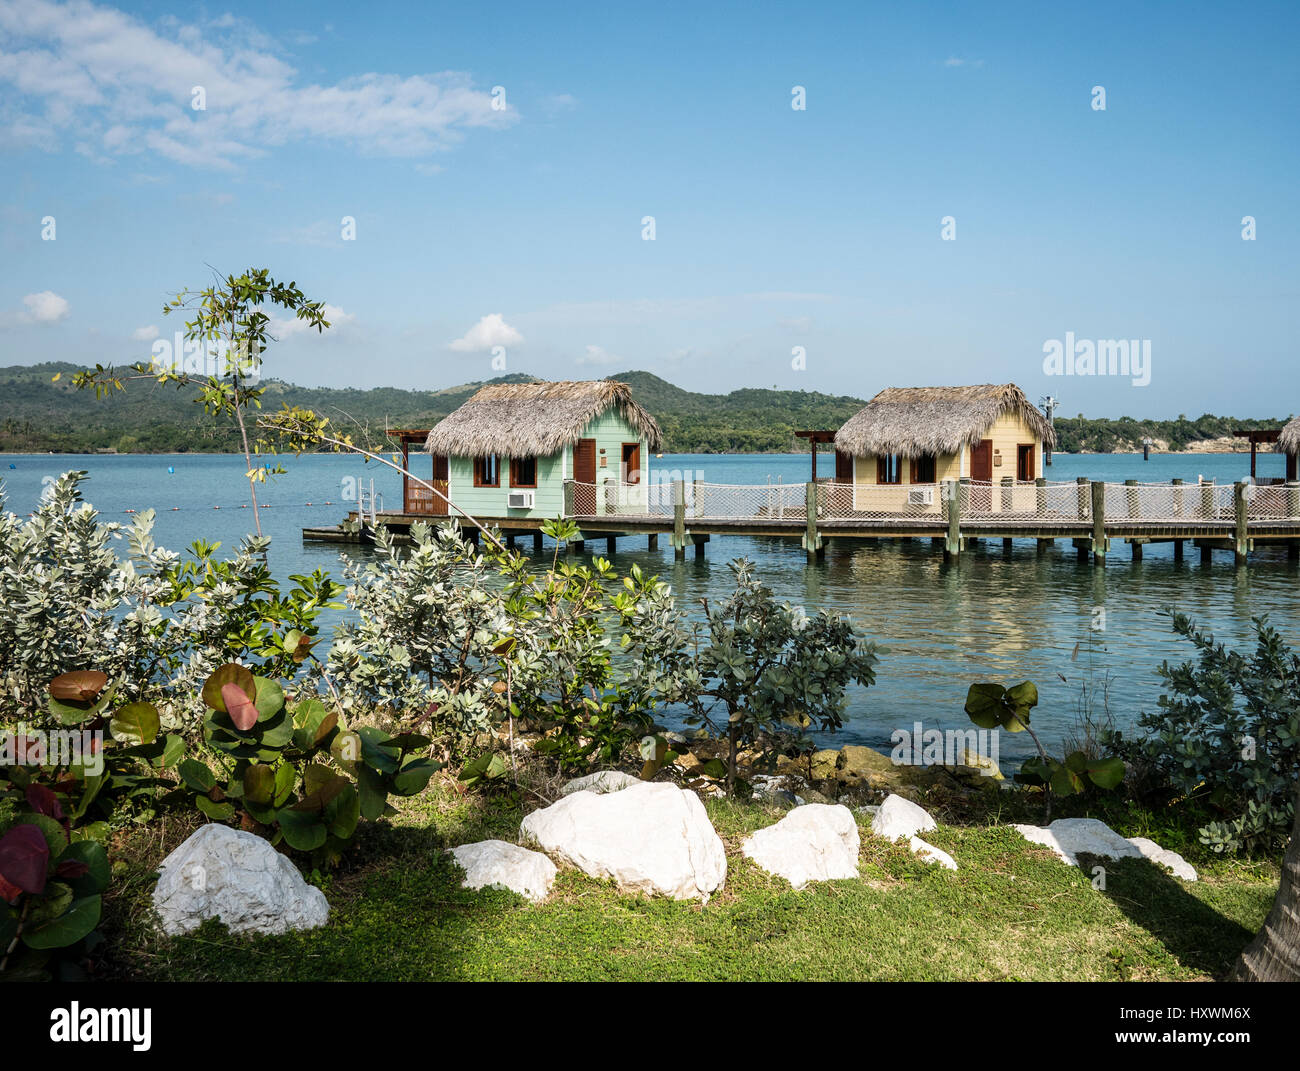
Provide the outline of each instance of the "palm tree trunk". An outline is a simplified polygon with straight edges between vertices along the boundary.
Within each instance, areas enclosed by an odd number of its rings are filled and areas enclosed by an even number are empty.
[[[1228,981],[1300,981],[1300,799],[1298,797],[1294,824],[1282,867],[1281,881],[1274,903],[1260,931],[1239,957],[1228,976]]]

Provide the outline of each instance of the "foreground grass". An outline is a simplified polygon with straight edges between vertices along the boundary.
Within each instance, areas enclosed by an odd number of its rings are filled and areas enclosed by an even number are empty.
[[[727,885],[706,905],[621,895],[609,884],[563,869],[547,902],[534,906],[506,892],[465,890],[444,848],[490,836],[514,841],[523,812],[516,798],[460,796],[447,784],[436,784],[389,822],[370,827],[342,870],[320,881],[333,907],[329,924],[320,930],[274,938],[233,937],[216,921],[184,938],[158,937],[150,922],[153,867],[189,830],[125,845],[116,893],[108,906],[107,931],[118,952],[110,974],[159,980],[806,980],[1088,980],[1203,979],[1220,976],[1258,928],[1275,896],[1276,867],[1205,859],[1164,825],[1156,839],[1186,854],[1201,871],[1202,881],[1185,885],[1144,860],[1105,860],[1105,890],[1093,889],[1090,868],[1070,869],[1002,824],[1041,816],[1003,813],[1005,793],[972,817],[935,812],[942,825],[926,838],[955,857],[961,868],[956,874],[918,862],[903,845],[892,846],[870,835],[867,815],[862,817],[861,879],[815,884],[798,893],[739,854],[744,835],[781,817],[779,810],[715,800],[706,807],[728,850]],[[1154,834],[1149,816],[1102,815],[1125,835]]]

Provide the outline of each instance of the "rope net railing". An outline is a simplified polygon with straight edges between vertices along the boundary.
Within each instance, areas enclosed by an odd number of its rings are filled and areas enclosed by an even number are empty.
[[[816,516],[818,520],[945,518],[944,495],[956,494],[962,519],[1018,519],[1065,523],[1091,522],[1093,485],[1088,482],[962,481],[921,484],[856,484],[825,481],[816,484]],[[686,520],[806,521],[809,494],[807,483],[740,485],[690,481],[651,480],[641,484],[624,484],[614,480],[597,484],[568,481],[574,516],[621,515],[673,519],[678,501],[682,502]],[[1106,520],[1234,520],[1236,513],[1235,484],[1142,484],[1104,483],[1104,507]],[[1300,520],[1300,485],[1247,485],[1245,495],[1249,519]]]

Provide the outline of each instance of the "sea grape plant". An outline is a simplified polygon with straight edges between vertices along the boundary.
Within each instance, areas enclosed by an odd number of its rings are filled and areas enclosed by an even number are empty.
[[[232,662],[218,668],[205,682],[201,693],[208,712],[204,722],[204,741],[218,758],[218,770],[194,757],[179,764],[180,779],[201,812],[214,821],[239,820],[241,826],[310,856],[316,865],[335,865],[352,840],[360,818],[377,819],[392,811],[388,797],[413,795],[423,790],[440,765],[424,755],[430,738],[414,734],[391,735],[370,725],[351,729],[341,724],[339,710],[330,710],[320,698],[310,697],[288,703],[280,683]]]
[[[1068,796],[1085,792],[1090,785],[1111,790],[1122,782],[1125,772],[1124,762],[1116,756],[1093,756],[1081,751],[1075,751],[1059,760],[1048,755],[1030,723],[1031,711],[1039,702],[1038,690],[1034,682],[1026,681],[1009,688],[994,682],[972,683],[965,704],[965,712],[978,728],[1014,732],[1027,731],[1040,754],[1024,763],[1015,778],[1020,783],[1044,786],[1046,819],[1050,820],[1052,793]]]

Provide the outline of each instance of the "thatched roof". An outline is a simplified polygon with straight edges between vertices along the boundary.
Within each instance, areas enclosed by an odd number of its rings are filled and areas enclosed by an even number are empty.
[[[431,430],[424,446],[427,452],[452,456],[483,456],[493,454],[509,457],[546,457],[577,441],[588,423],[614,405],[634,429],[647,438],[650,451],[658,452],[662,447],[662,431],[653,417],[633,400],[628,384],[610,380],[571,382],[502,383],[485,386]]]
[[[1300,416],[1289,421],[1281,430],[1278,440],[1280,450],[1286,454],[1300,453]]]
[[[927,455],[953,455],[983,438],[999,416],[1008,411],[1020,413],[1038,438],[1055,446],[1055,436],[1048,421],[1015,384],[983,386],[887,388],[879,393],[857,414],[842,426],[834,438],[837,450],[856,456],[900,455],[911,458]]]

